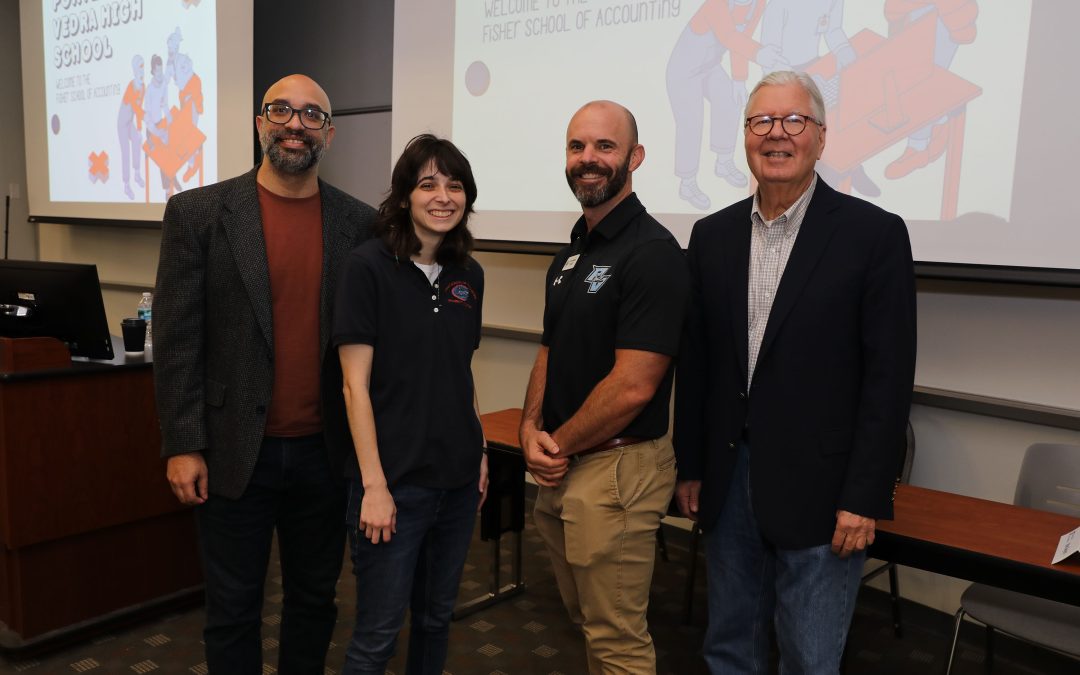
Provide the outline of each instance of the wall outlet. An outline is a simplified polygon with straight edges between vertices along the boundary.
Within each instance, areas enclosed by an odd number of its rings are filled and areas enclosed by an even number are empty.
[[[21,186],[18,182],[13,182],[8,184],[8,195],[13,199],[21,199]]]

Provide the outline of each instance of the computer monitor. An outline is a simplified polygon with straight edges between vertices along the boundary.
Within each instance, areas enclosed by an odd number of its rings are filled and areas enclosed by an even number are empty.
[[[114,355],[96,265],[32,261],[0,260],[0,336],[13,337],[54,337],[64,342],[72,355],[96,359],[113,359]]]

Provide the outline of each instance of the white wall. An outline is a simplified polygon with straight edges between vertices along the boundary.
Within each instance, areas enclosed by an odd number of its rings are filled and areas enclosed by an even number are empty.
[[[522,406],[529,373],[539,345],[538,338],[542,325],[544,275],[551,260],[551,256],[492,253],[477,253],[476,257],[485,270],[484,324],[489,327],[508,328],[531,333],[537,341],[521,340],[487,336],[482,339],[480,348],[474,359],[474,370],[481,413]]]
[[[1071,409],[1080,409],[1080,289],[1050,288],[964,283],[924,282],[919,285],[919,352],[916,380],[922,385]]]

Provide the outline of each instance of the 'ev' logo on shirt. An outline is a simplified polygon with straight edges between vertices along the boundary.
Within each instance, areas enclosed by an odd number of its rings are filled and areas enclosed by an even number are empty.
[[[610,266],[598,266],[594,265],[592,270],[584,280],[588,287],[587,293],[594,294],[604,285],[607,280],[611,278],[611,274],[609,274]]]

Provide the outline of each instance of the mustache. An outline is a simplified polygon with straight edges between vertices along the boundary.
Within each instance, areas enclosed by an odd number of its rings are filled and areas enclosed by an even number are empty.
[[[269,136],[272,141],[284,139],[293,140],[298,140],[302,142],[309,148],[314,147],[314,140],[307,134],[301,131],[297,131],[286,129],[274,129]]]
[[[614,175],[614,171],[597,163],[593,162],[577,166],[570,171],[571,178],[579,178],[587,173],[596,174],[610,178]]]

